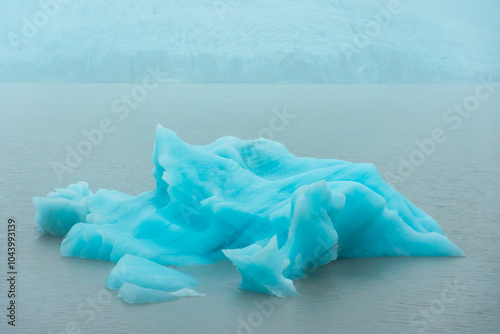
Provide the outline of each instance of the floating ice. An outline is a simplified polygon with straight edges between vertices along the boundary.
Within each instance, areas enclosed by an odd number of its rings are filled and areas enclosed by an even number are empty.
[[[205,296],[205,294],[200,293],[192,289],[187,288],[183,288],[176,291],[170,292],[154,289],[145,288],[131,283],[124,283],[119,290],[118,295],[122,300],[128,303],[152,303],[170,301],[179,299],[181,297],[186,297]]]
[[[77,223],[86,221],[86,217],[89,212],[87,199],[92,193],[85,182],[78,182],[80,183],[70,185],[65,189],[56,188],[56,192],[49,193],[46,198],[41,198],[37,197],[33,199],[34,203],[37,208],[37,213],[35,219],[39,224],[38,230],[46,234],[51,234],[57,236],[64,236],[68,233],[72,226]]]
[[[240,288],[253,291],[284,297],[297,296],[298,294],[294,286],[293,281],[283,276],[283,272],[290,262],[289,260],[282,257],[277,247],[277,239],[275,235],[264,248],[257,244],[253,244],[242,249],[223,250],[224,254],[229,258],[238,269],[242,277]]]
[[[150,303],[170,301],[179,299],[179,297],[171,293],[159,290],[146,288],[130,283],[124,283],[121,287],[119,291],[118,296],[124,301],[128,303]]]
[[[183,288],[176,291],[171,292],[169,293],[178,297],[189,297],[204,296],[206,295],[195,290],[188,288]]]
[[[124,255],[110,273],[106,281],[106,287],[115,290],[120,289],[124,283],[130,283],[145,288],[171,292],[186,288],[195,288],[199,283],[196,279],[188,275],[175,270],[140,257],[129,255]]]
[[[196,279],[188,275],[140,257],[129,255],[125,255],[118,262],[109,275],[105,283],[107,288],[114,290],[119,289],[118,296],[128,303],[149,303],[169,301],[179,299],[179,297],[198,296],[203,296],[205,295],[191,289],[196,287],[199,283]]]
[[[313,268],[331,262],[337,258],[337,248],[338,236],[332,224],[332,218],[336,216],[345,205],[345,197],[339,194],[334,194],[329,190],[326,181],[319,181],[309,186],[305,185],[296,190],[292,195],[291,212],[292,217],[286,242],[282,248],[278,249],[276,236],[272,237],[268,244],[264,247],[254,244],[242,249],[223,250],[224,254],[235,264],[242,276],[241,288],[266,293],[282,297],[298,295],[291,279],[299,279],[305,277],[305,268]]]
[[[281,296],[297,296],[292,280],[306,277],[306,269],[326,264],[334,259],[389,256],[463,256],[463,252],[447,238],[434,220],[406,199],[382,179],[373,164],[357,164],[336,160],[295,157],[279,143],[263,139],[249,141],[226,136],[206,146],[191,146],[179,139],[177,135],[159,125],[156,131],[152,173],[156,180],[156,189],[134,197],[117,192],[101,189],[92,195],[86,183],[71,184],[67,190],[59,189],[44,199],[34,199],[41,232],[61,235],[70,228],[61,245],[62,255],[107,260],[119,263],[110,277],[116,277],[118,284],[109,277],[107,285],[118,289],[123,282],[120,262],[125,269],[137,274],[137,280],[127,282],[147,288],[166,290],[156,285],[156,280],[143,284],[157,270],[127,254],[135,255],[165,265],[185,265],[207,263],[230,258],[243,276],[241,288]]]

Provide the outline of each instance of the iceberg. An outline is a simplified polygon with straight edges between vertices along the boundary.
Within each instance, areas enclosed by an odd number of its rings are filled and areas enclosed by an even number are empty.
[[[123,300],[128,303],[152,303],[176,300],[181,297],[200,296],[205,296],[193,289],[200,284],[194,277],[137,256],[124,255],[110,273],[105,284],[108,289],[113,290],[119,290],[118,295]]]
[[[275,235],[265,247],[255,244],[246,247],[242,249],[228,250],[223,251],[225,255],[229,258],[238,269],[242,277],[240,288],[282,297],[299,296],[295,288],[292,280],[284,277],[283,272],[289,263],[289,260],[282,257],[277,247],[277,239]]]
[[[170,294],[171,294],[178,297],[189,297],[206,296],[206,295],[197,291],[193,289],[187,288],[183,288],[176,291],[171,292]]]
[[[83,182],[68,186],[66,189],[55,188],[56,191],[48,194],[46,198],[34,198],[33,200],[35,205],[38,209],[35,219],[39,223],[38,230],[45,234],[50,234],[56,236],[63,237],[68,233],[72,226],[77,223],[85,221],[85,218],[89,212],[87,199],[92,193],[87,184]]]
[[[108,289],[117,290],[121,288],[123,284],[130,283],[145,288],[164,291],[175,291],[186,288],[195,288],[199,283],[195,278],[165,266],[161,265],[140,257],[129,255],[124,255],[109,274],[105,284]]]
[[[186,288],[181,289],[176,291],[170,292],[154,289],[145,288],[131,283],[124,283],[119,290],[118,295],[124,302],[133,304],[140,303],[153,303],[170,301],[177,300],[181,297],[186,297],[205,296],[205,294],[200,293],[192,289]]]
[[[230,259],[242,275],[241,288],[283,297],[298,295],[292,281],[307,277],[308,269],[327,264],[338,258],[388,257],[393,256],[464,256],[463,252],[447,238],[435,220],[410,202],[383,179],[372,164],[294,156],[280,143],[264,139],[244,140],[232,137],[223,137],[208,145],[188,145],[173,132],[158,124],[152,159],[156,187],[135,197],[111,190],[100,189],[92,194],[87,183],[82,182],[57,190],[46,198],[34,198],[40,230],[48,234],[61,235],[67,231],[61,245],[61,253],[65,256],[89,258],[118,262],[105,285],[118,290],[126,281],[144,288],[166,291],[166,285],[179,280],[182,284],[167,289],[193,288],[197,282],[175,274],[168,268],[160,265],[190,265],[205,264]],[[137,288],[128,286],[123,294],[137,294]],[[178,277],[167,282],[160,277]]]

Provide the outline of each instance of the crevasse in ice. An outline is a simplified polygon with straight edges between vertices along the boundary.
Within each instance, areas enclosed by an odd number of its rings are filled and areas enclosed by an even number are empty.
[[[106,260],[116,262],[128,254],[144,258],[163,265],[188,265],[201,264],[230,259],[242,274],[241,288],[280,296],[298,295],[292,281],[306,277],[307,269],[326,264],[338,258],[352,258],[394,256],[463,256],[463,252],[446,237],[435,220],[414,205],[383,180],[372,164],[354,163],[338,160],[295,157],[282,144],[264,139],[248,140],[226,137],[204,146],[193,146],[184,142],[173,132],[158,124],[153,155],[155,189],[135,197],[111,190],[98,189],[94,194],[85,182],[71,185],[66,189],[58,189],[46,198],[34,198],[40,230],[44,233],[65,236],[61,245],[62,255]],[[126,286],[126,292],[133,296],[138,290],[133,286]]]

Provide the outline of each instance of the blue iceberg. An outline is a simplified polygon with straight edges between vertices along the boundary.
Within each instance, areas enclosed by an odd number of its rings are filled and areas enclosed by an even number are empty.
[[[194,288],[200,283],[193,277],[165,266],[161,265],[140,257],[129,255],[124,255],[110,273],[105,284],[108,289],[117,290],[121,288],[123,284],[128,283],[136,285],[145,288],[171,292],[186,288]]]
[[[119,290],[118,296],[128,303],[150,303],[176,300],[180,297],[197,296],[205,296],[193,289],[200,284],[195,278],[191,276],[161,265],[140,257],[129,255],[125,255],[118,262],[109,275],[105,284],[108,289],[115,290]]]
[[[307,269],[327,264],[335,259],[392,256],[464,256],[463,252],[446,237],[436,221],[414,205],[383,180],[372,164],[347,162],[338,160],[295,157],[282,144],[264,139],[252,140],[224,137],[208,145],[195,146],[185,143],[173,132],[158,124],[153,155],[155,189],[134,197],[115,191],[101,189],[93,194],[84,181],[52,193],[45,199],[34,198],[41,232],[57,235],[66,234],[61,246],[62,255],[118,262],[128,253],[164,265],[195,265],[230,259],[242,274],[241,288],[284,297],[298,295],[292,281],[307,277]]]

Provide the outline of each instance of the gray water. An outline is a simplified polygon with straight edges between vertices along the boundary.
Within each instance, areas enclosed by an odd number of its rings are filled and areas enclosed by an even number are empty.
[[[134,85],[66,85],[4,84],[0,87],[0,194],[0,248],[0,333],[39,333],[239,333],[370,333],[499,333],[500,304],[499,215],[500,201],[500,86],[459,124],[443,119],[447,109],[475,94],[475,85],[350,85],[165,85],[153,91],[122,120],[112,107],[113,101],[133,89]],[[44,196],[55,188],[85,179],[95,192],[98,188],[114,189],[134,195],[154,188],[151,158],[155,127],[158,122],[175,131],[190,144],[206,144],[225,134],[249,139],[261,135],[281,142],[296,155],[374,163],[382,175],[399,174],[395,187],[410,200],[436,219],[448,237],[468,255],[462,258],[386,258],[337,260],[311,273],[308,279],[295,282],[302,297],[276,300],[265,295],[239,290],[240,273],[229,263],[177,268],[199,279],[204,297],[157,304],[129,305],[104,288],[104,282],[114,264],[102,261],[62,257],[59,250],[61,239],[41,235],[35,231],[33,196]],[[115,128],[70,172],[58,178],[52,167],[54,162],[64,164],[68,146],[75,150],[84,138],[82,131],[97,128],[103,118],[110,118]],[[8,217],[17,221],[17,316],[15,330],[7,324],[6,243]],[[437,128],[446,137],[409,172],[402,169],[401,160],[419,157],[415,141],[430,138]],[[271,127],[275,112],[292,114],[283,127]]]

